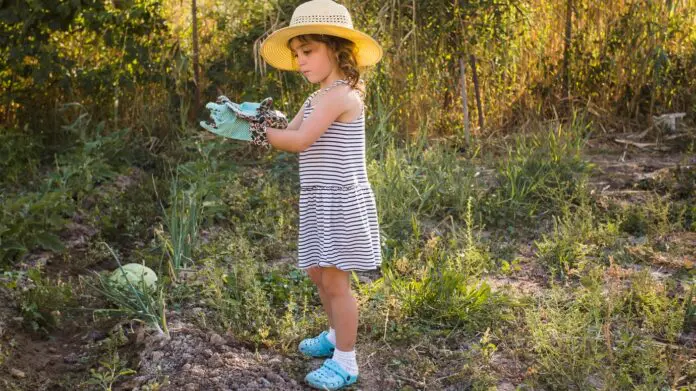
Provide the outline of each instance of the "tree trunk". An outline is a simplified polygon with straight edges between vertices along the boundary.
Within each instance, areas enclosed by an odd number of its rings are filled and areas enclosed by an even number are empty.
[[[480,85],[478,79],[477,73],[476,58],[472,53],[469,58],[470,60],[470,64],[472,71],[472,77],[474,85],[475,91],[475,95],[477,106],[479,127],[482,132],[484,125],[484,116],[482,106],[482,100],[480,90]]]
[[[465,73],[465,63],[463,57],[460,57],[459,61],[461,76],[461,89],[462,105],[464,120],[464,133],[466,145],[470,145],[470,128],[469,121],[468,104],[467,89]]]
[[[193,63],[195,96],[192,114],[195,119],[198,115],[198,110],[200,106],[200,99],[199,56],[198,34],[197,23],[197,9],[196,0],[192,0],[192,5],[191,9],[192,17],[192,35],[193,57]]]

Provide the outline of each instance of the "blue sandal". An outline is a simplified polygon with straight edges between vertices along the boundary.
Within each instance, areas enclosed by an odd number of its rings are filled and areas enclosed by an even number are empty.
[[[327,338],[328,331],[323,331],[319,336],[311,338],[307,338],[300,342],[299,347],[300,352],[308,356],[313,357],[332,357],[335,347]]]
[[[340,364],[332,359],[326,359],[321,367],[311,372],[305,377],[305,381],[314,388],[324,390],[337,390],[357,382],[358,375],[352,376],[340,366]]]

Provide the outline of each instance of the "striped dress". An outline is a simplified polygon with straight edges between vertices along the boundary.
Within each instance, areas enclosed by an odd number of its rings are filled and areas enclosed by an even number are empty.
[[[321,137],[299,155],[300,186],[298,255],[299,267],[303,269],[315,266],[334,267],[346,271],[363,271],[377,269],[381,263],[381,244],[375,198],[367,176],[365,141],[365,109],[363,104],[362,113],[356,120],[347,123],[334,121]],[[307,118],[314,109],[310,101],[318,91],[308,97],[303,107],[303,119]]]

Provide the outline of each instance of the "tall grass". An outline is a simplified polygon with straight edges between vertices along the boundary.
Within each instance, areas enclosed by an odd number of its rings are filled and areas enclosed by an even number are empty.
[[[513,222],[527,222],[535,218],[559,212],[564,205],[575,202],[585,189],[583,187],[584,180],[591,171],[593,166],[582,158],[582,150],[590,134],[590,124],[581,115],[576,115],[570,124],[557,123],[553,128],[543,129],[530,135],[517,136],[514,145],[506,145],[506,155],[496,163],[498,186],[495,191],[495,197],[490,197],[491,209],[503,219],[507,219]]]
[[[172,278],[176,279],[179,270],[193,263],[192,255],[197,243],[199,226],[201,221],[202,195],[196,184],[192,184],[188,189],[180,189],[178,171],[170,183],[170,191],[169,208],[165,208],[160,201],[165,224],[166,232],[160,229],[156,232],[168,255],[168,269]]]
[[[412,217],[422,221],[440,220],[452,215],[462,221],[466,211],[466,207],[469,197],[478,200],[483,192],[477,176],[475,167],[460,157],[454,148],[439,142],[428,143],[420,142],[401,147],[391,143],[385,147],[383,160],[370,160],[368,167],[368,175],[374,188],[381,220],[380,224],[390,237],[403,238],[408,236]]]

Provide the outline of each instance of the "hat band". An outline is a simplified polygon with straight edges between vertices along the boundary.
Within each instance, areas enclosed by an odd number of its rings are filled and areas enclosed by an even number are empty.
[[[352,29],[353,27],[352,20],[345,15],[300,15],[298,16],[294,16],[291,21],[290,26],[298,24],[332,24],[341,25]]]

